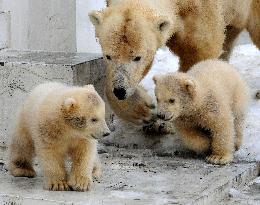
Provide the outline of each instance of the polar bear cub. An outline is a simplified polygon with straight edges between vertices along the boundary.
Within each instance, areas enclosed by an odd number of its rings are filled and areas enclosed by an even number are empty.
[[[225,164],[232,161],[234,149],[238,150],[241,146],[243,131],[243,126],[249,98],[246,84],[241,78],[238,72],[230,64],[217,60],[208,60],[195,65],[186,73],[177,72],[172,74],[154,76],[154,81],[156,85],[155,92],[158,104],[158,116],[167,121],[173,121],[174,125],[182,138],[184,143],[188,148],[197,152],[202,152],[209,151],[212,153],[205,159],[209,162],[215,164]]]
[[[92,177],[99,177],[101,173],[101,169],[97,151],[97,139],[103,136],[109,135],[110,131],[105,121],[105,104],[92,85],[87,85],[83,87],[72,87],[59,83],[44,83],[34,88],[20,110],[17,117],[16,126],[12,138],[10,148],[10,168],[11,174],[15,176],[34,177],[36,174],[32,165],[32,160],[35,152],[38,157],[43,170],[44,178],[44,188],[55,191],[72,189],[78,191],[84,191],[89,190],[92,184]],[[65,168],[65,158],[68,154],[72,161],[72,169],[68,175]]]

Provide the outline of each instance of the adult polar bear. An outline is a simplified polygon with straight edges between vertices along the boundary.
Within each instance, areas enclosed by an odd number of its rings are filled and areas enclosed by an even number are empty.
[[[96,29],[96,36],[99,40],[108,66],[107,71],[107,79],[106,92],[109,103],[117,115],[126,120],[139,124],[150,120],[153,107],[151,98],[138,85],[141,80],[147,73],[150,69],[157,49],[167,44],[170,50],[180,57],[180,71],[186,72],[191,66],[200,61],[211,58],[217,58],[228,59],[234,42],[238,35],[243,29],[247,29],[255,45],[260,49],[260,0],[107,0],[108,7],[101,11],[94,11],[89,14],[90,18]]]

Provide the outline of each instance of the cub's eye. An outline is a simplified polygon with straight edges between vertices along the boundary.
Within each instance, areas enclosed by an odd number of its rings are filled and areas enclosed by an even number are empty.
[[[112,60],[111,56],[107,55],[106,54],[106,58],[109,60]]]
[[[98,119],[96,118],[92,118],[91,121],[92,122],[94,123],[98,121]]]
[[[176,103],[175,102],[175,99],[169,99],[169,103],[172,104]]]
[[[141,60],[141,58],[142,57],[138,56],[134,58],[133,61],[137,62]]]
[[[159,102],[159,100],[160,99],[156,98],[156,101]]]

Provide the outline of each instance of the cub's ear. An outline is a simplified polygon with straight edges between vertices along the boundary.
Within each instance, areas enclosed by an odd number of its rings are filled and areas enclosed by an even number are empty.
[[[91,84],[87,84],[89,85],[85,85],[84,88],[88,89],[90,91],[96,91],[94,86]]]
[[[64,105],[65,110],[69,112],[75,110],[78,106],[78,105],[77,101],[73,98],[68,98],[64,100],[63,107]]]
[[[94,26],[96,26],[100,25],[103,21],[103,16],[102,12],[98,11],[93,11],[89,13],[89,16],[90,20]]]
[[[196,92],[196,83],[191,79],[185,79],[183,82],[183,86],[186,92],[193,97],[195,96]]]

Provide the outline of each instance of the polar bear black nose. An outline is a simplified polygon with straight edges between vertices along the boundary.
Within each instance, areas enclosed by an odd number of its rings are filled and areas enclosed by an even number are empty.
[[[126,90],[125,89],[120,87],[121,88],[114,88],[113,92],[116,97],[120,100],[122,100],[126,99]]]

